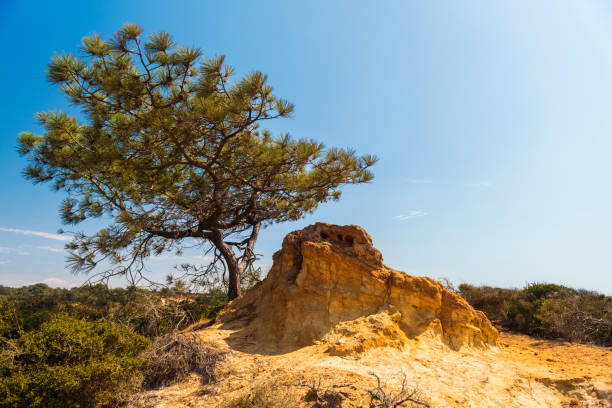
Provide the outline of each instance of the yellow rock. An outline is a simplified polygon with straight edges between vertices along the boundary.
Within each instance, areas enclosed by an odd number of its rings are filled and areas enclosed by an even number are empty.
[[[227,325],[241,325],[257,341],[280,350],[294,349],[312,344],[318,340],[333,338],[341,343],[331,346],[330,352],[343,354],[362,351],[377,346],[401,347],[406,339],[415,338],[432,329],[437,330],[441,341],[455,350],[465,346],[484,347],[497,344],[498,333],[483,313],[474,310],[463,298],[447,290],[440,283],[428,278],[411,276],[386,266],[380,253],[372,244],[371,237],[359,226],[341,226],[319,223],[287,235],[280,250],[273,257],[274,263],[267,277],[244,296],[233,301],[218,317],[218,321]],[[354,333],[350,339],[334,338],[344,332]],[[357,339],[357,329],[363,329]],[[381,329],[375,330],[377,323]]]
[[[364,317],[353,320],[339,323],[333,330],[324,337],[324,341],[328,344],[328,352],[332,355],[338,355],[342,356],[353,355],[359,355],[373,348],[382,347],[392,347],[401,350],[408,340],[404,332],[399,328],[398,323],[401,318],[400,312],[390,314],[388,310],[381,313]]]
[[[432,407],[471,408],[591,407],[612,408],[612,349],[596,346],[530,338],[522,335],[501,333],[501,338],[483,314],[474,310],[460,297],[448,291],[439,283],[427,278],[410,276],[385,266],[369,235],[360,227],[317,224],[287,235],[281,250],[274,255],[274,264],[268,277],[242,297],[232,302],[219,316],[215,324],[197,325],[190,329],[206,343],[228,354],[218,367],[218,381],[204,386],[196,375],[186,382],[147,392],[131,401],[131,408],[155,407],[163,408],[214,407],[238,406],[234,402],[263,392],[271,406],[311,408],[314,404],[305,398],[307,390],[297,384],[319,382],[322,390],[345,383],[343,408],[368,406],[369,392],[378,385],[373,373],[378,374],[387,392],[398,393],[407,379],[408,389],[419,390]]]

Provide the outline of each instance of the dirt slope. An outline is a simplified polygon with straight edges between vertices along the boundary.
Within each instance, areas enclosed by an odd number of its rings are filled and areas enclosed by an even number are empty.
[[[376,382],[371,372],[377,373],[390,389],[398,389],[404,373],[410,385],[417,385],[432,407],[612,407],[612,349],[547,340],[540,340],[521,335],[501,333],[499,346],[484,350],[471,348],[455,351],[433,339],[425,338],[409,339],[402,350],[392,347],[373,348],[357,356],[332,356],[328,351],[329,345],[323,343],[276,355],[257,353],[257,347],[246,338],[240,344],[233,341],[233,349],[226,344],[233,331],[213,327],[197,332],[200,337],[229,351],[229,358],[222,364],[219,383],[202,386],[197,379],[143,395],[144,406],[172,408],[187,407],[224,407],[237,398],[262,390],[283,407],[311,407],[312,403],[302,401],[307,389],[297,386],[300,377],[310,381],[321,376],[323,386],[350,383],[357,389],[348,389],[349,397],[342,407],[357,407],[363,400],[365,408],[369,400],[365,390],[374,387]]]
[[[387,390],[399,390],[404,376],[410,387],[418,387],[423,400],[433,407],[612,407],[612,350],[598,347],[537,340],[524,336],[498,332],[481,312],[476,311],[463,299],[431,279],[407,275],[383,265],[381,253],[372,245],[371,237],[360,227],[316,224],[286,236],[280,251],[274,255],[274,264],[267,278],[242,297],[229,304],[211,327],[190,331],[215,348],[227,352],[227,359],[219,365],[217,383],[204,385],[196,379],[142,395],[140,406],[172,407],[227,407],[236,399],[262,392],[278,407],[312,407],[314,403],[303,400],[308,389],[297,386],[300,380],[311,382],[320,378],[323,390],[333,385],[347,384],[343,407],[369,407],[368,390],[376,385],[374,374],[380,377]]]

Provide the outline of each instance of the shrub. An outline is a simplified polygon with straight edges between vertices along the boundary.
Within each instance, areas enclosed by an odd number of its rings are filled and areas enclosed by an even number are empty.
[[[96,407],[108,404],[123,394],[136,390],[140,386],[141,372],[147,361],[139,356],[149,345],[148,340],[126,329],[117,327],[107,322],[86,322],[64,314],[55,314],[37,328],[28,332],[21,332],[20,336],[4,341],[0,362],[0,407],[12,408],[29,407]]]
[[[459,285],[459,293],[475,308],[481,310],[494,322],[509,330],[552,339],[561,338],[573,341],[594,343],[605,346],[612,346],[612,297],[585,290],[578,290],[554,284],[532,283],[521,289],[503,289],[484,286],[480,287],[465,284]]]
[[[189,373],[196,372],[202,376],[203,381],[214,381],[214,363],[223,356],[206,348],[198,350],[199,344],[184,336],[176,337],[170,334],[204,318],[213,318],[226,303],[226,297],[222,291],[212,291],[206,294],[195,294],[168,288],[161,291],[152,291],[134,287],[110,289],[102,284],[70,289],[53,289],[43,283],[19,288],[0,287],[0,407],[92,407],[106,405],[139,388],[143,384],[148,387],[165,384],[179,380]],[[150,341],[140,335],[155,339],[154,346],[149,349]]]

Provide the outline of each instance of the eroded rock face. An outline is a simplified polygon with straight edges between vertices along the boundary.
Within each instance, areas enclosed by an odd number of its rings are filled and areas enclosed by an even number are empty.
[[[417,337],[426,332],[437,333],[442,341],[455,350],[463,346],[483,347],[496,344],[498,333],[483,313],[475,310],[461,297],[445,289],[440,283],[425,277],[414,277],[383,265],[382,255],[372,244],[371,237],[359,226],[341,226],[318,223],[301,230],[295,231],[286,236],[281,250],[274,254],[274,263],[267,277],[244,296],[231,302],[218,318],[221,323],[242,322],[251,329],[258,341],[272,343],[280,347],[302,347],[330,336],[338,324],[393,310],[391,322],[409,339]],[[383,336],[393,328],[385,327],[381,332]],[[375,344],[370,333],[365,341]],[[395,344],[401,344],[403,336],[396,336],[399,340]]]

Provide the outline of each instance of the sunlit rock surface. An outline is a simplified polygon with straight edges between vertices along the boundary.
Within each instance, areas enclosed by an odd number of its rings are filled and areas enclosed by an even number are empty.
[[[267,277],[244,296],[234,301],[220,315],[217,321],[225,323],[242,322],[254,328],[253,334],[260,342],[283,348],[302,347],[323,339],[340,323],[375,315],[391,309],[385,330],[380,329],[381,341],[364,340],[368,345],[386,344],[384,338],[392,331],[399,337],[414,338],[426,333],[438,335],[441,341],[455,350],[465,346],[484,347],[496,344],[498,333],[483,313],[475,310],[461,297],[445,288],[440,283],[428,278],[411,276],[386,266],[380,252],[373,246],[371,237],[359,226],[341,226],[318,223],[287,235],[280,250],[274,256],[274,263]],[[355,343],[355,336],[341,341]],[[356,351],[367,348],[355,346]]]

